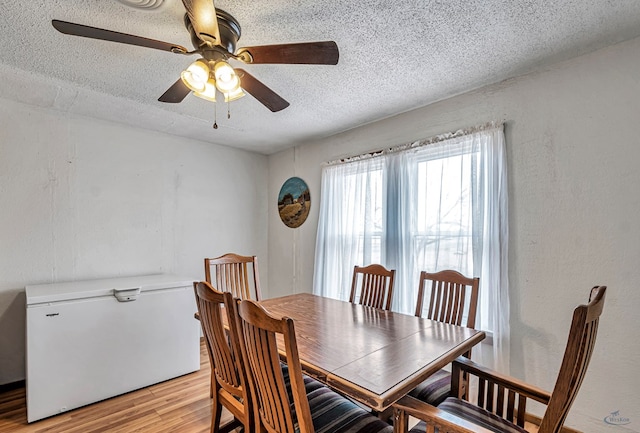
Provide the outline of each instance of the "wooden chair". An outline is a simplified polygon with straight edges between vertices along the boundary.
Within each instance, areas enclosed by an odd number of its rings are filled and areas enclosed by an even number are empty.
[[[259,281],[257,256],[243,256],[232,253],[228,253],[216,258],[204,258],[205,274],[205,280],[213,286],[215,278],[215,285],[216,289],[222,292],[230,292],[234,297],[242,299],[252,299],[261,300],[261,295]],[[215,383],[212,376],[212,385],[210,391],[210,395],[213,399]],[[208,351],[211,352],[208,341],[205,341]],[[199,319],[197,312],[196,319]],[[252,297],[252,290],[254,294]]]
[[[606,286],[597,286],[592,289],[589,305],[580,305],[574,311],[566,348],[556,383],[552,393],[507,376],[492,371],[462,357],[453,363],[452,378],[452,389],[455,395],[448,398],[437,407],[432,406],[408,396],[401,399],[394,406],[394,433],[403,433],[407,431],[407,421],[409,414],[422,420],[411,432],[467,433],[472,432],[526,433],[524,426],[527,418],[526,405],[529,399],[537,401],[546,405],[546,410],[538,429],[538,433],[559,433],[585,375],[595,343],[599,319],[604,307]],[[462,374],[468,374],[470,379],[477,379],[478,387],[477,405],[461,398]]]
[[[394,283],[395,270],[388,270],[380,264],[373,264],[363,267],[355,266],[354,269],[349,302],[355,303],[357,299],[359,304],[386,310],[391,309],[393,287]],[[359,290],[359,296],[356,294]]]
[[[206,281],[213,285],[219,290],[223,292],[231,292],[233,296],[242,299],[250,299],[261,300],[261,295],[259,281],[257,256],[243,256],[232,253],[228,253],[216,258],[205,258],[204,260]]]
[[[212,395],[213,399],[211,432],[228,431],[242,425],[247,433],[254,431],[254,417],[251,396],[246,384],[246,377],[241,359],[241,349],[234,317],[237,315],[236,304],[230,292],[218,292],[207,282],[193,282],[202,329],[207,343],[212,371]],[[233,421],[220,429],[220,422],[222,406],[228,409],[234,417]],[[229,331],[224,330],[223,313],[228,315]],[[225,310],[220,309],[224,303]]]
[[[426,313],[426,318],[441,322],[475,329],[476,313],[478,301],[479,278],[469,278],[454,270],[445,270],[435,273],[421,272],[415,316],[422,317],[425,296],[428,295],[429,301]],[[450,395],[451,374],[445,370],[439,370],[410,392],[411,396],[430,404],[436,406]],[[468,358],[472,354],[468,353],[464,355]],[[463,319],[466,315],[466,321],[463,325]]]
[[[287,317],[279,318],[273,317],[261,306],[253,301],[247,300],[240,303],[239,309],[238,326],[244,338],[241,346],[243,358],[255,406],[257,432],[280,433],[312,433],[316,431],[339,433],[391,433],[393,430],[391,426],[313,379],[302,375],[296,340],[293,320]],[[283,338],[287,368],[281,366],[277,343],[277,338]]]

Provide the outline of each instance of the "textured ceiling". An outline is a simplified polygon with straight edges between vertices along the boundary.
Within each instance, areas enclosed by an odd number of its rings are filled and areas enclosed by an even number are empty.
[[[317,138],[324,137],[406,111],[559,61],[640,35],[640,0],[386,0],[275,0],[271,1],[217,0],[215,6],[232,14],[243,26],[239,47],[257,45],[324,40],[336,40],[341,54],[338,66],[286,65],[245,65],[246,70],[292,103],[289,108],[274,114],[250,96],[230,104],[231,118],[227,120],[227,104],[217,103],[217,130],[212,129],[215,105],[190,95],[181,104],[163,104],[156,100],[179,76],[180,72],[196,58],[140,47],[64,35],[50,26],[53,18],[156,39],[191,47],[190,38],[183,24],[184,9],[181,0],[150,1],[159,7],[140,9],[126,4],[149,3],[141,0],[3,0],[0,34],[0,97],[74,113],[268,154]]]

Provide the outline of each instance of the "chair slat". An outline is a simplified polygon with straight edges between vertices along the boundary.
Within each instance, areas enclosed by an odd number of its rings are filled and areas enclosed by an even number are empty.
[[[429,319],[433,319],[434,318],[435,310],[434,306],[436,301],[436,293],[437,281],[433,280],[431,286],[431,294],[430,301],[428,309],[428,314],[427,318]],[[419,293],[418,297],[421,301],[423,297],[422,293]],[[416,311],[416,316],[420,317],[421,315],[421,310],[420,312]],[[421,278],[421,283],[425,281],[425,279]]]
[[[478,406],[484,408],[485,406],[486,381],[483,379],[479,379],[478,382],[478,403],[477,401]]]
[[[495,382],[491,381],[487,381],[487,395],[484,408],[485,407],[489,412],[494,412],[494,394]]]
[[[520,394],[519,397],[517,412],[517,417],[516,424],[519,426],[524,427],[526,410],[527,402],[526,396]]]
[[[446,291],[446,305],[443,311],[445,311],[444,320],[449,323],[455,323],[456,321],[454,314],[454,307],[455,285],[450,283],[445,283]]]
[[[445,321],[442,311],[443,311],[442,305],[443,301],[443,286],[442,288],[443,282],[439,280],[436,284],[436,303],[434,307],[433,318],[436,320],[443,322]]]
[[[496,403],[495,412],[498,416],[502,417],[504,412],[504,405],[505,389],[502,385],[498,385],[497,390],[497,396]]]
[[[514,417],[515,401],[516,393],[512,390],[508,390],[507,407],[506,415],[506,419],[512,422],[514,421]]]

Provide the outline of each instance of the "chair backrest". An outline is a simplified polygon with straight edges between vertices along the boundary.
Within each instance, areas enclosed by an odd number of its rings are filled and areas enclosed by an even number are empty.
[[[213,285],[219,290],[223,292],[231,292],[234,297],[242,299],[250,299],[261,300],[261,294],[260,290],[257,256],[243,256],[232,253],[228,253],[216,258],[205,258],[204,260],[206,281]],[[254,294],[252,297],[252,290]]]
[[[251,401],[248,389],[245,384],[246,378],[241,360],[240,342],[235,324],[232,320],[228,319],[230,331],[226,332],[224,326],[224,313],[230,318],[237,316],[232,294],[227,292],[223,293],[216,290],[207,282],[194,282],[194,287],[199,315],[204,336],[210,349],[209,354],[213,373],[218,384],[225,390],[234,396],[239,398],[246,403],[245,407],[248,407]],[[221,306],[226,304],[224,311]]]
[[[349,302],[355,303],[357,298],[357,292],[359,289],[359,296],[358,303],[363,305],[386,310],[391,310],[392,297],[394,282],[395,270],[388,270],[383,266],[379,264],[373,264],[364,267],[356,266],[354,267],[352,283]]]
[[[595,343],[599,320],[603,310],[605,300],[606,286],[597,286],[592,289],[590,296],[590,302],[586,305],[580,305],[574,311],[568,339],[562,363],[552,395],[539,428],[539,433],[556,433],[560,432],[566,417],[581,385],[589,363]]]
[[[252,300],[241,301],[238,311],[239,328],[243,336],[241,347],[249,384],[256,407],[257,425],[262,425],[263,430],[272,433],[286,433],[295,431],[296,421],[301,433],[314,433],[309,403],[306,396],[295,336],[294,324],[291,318],[285,317],[280,319],[272,316],[261,306]],[[295,419],[291,409],[291,403],[281,366],[277,344],[277,335],[281,335],[285,345],[285,354],[289,372],[291,395],[295,409]]]
[[[475,329],[476,314],[478,301],[479,278],[469,278],[454,270],[444,270],[436,273],[421,272],[415,315],[422,318],[425,295],[429,294],[429,301],[426,318],[442,322]],[[462,325],[462,319],[467,316],[466,324]]]

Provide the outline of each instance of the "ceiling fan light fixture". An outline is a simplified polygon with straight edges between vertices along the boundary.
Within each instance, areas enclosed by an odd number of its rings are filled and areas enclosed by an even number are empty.
[[[200,59],[191,64],[188,68],[181,73],[181,79],[188,88],[195,92],[204,92],[209,79],[210,71],[209,67],[203,59]]]
[[[192,91],[199,97],[212,101],[216,98],[231,101],[242,97],[245,91],[274,113],[287,108],[290,104],[266,85],[239,67],[235,70],[227,63],[230,59],[249,64],[287,64],[334,65],[338,63],[339,55],[337,44],[333,41],[322,41],[251,46],[237,49],[237,45],[241,32],[239,22],[227,12],[215,8],[214,0],[182,0],[185,11],[183,20],[195,49],[191,51],[180,45],[135,35],[54,19],[50,20],[52,25],[58,32],[63,34],[148,48],[183,55],[199,54],[200,58],[180,74],[180,78],[174,83],[158,98],[158,102],[171,103],[181,103]],[[116,0],[132,7],[151,9],[158,8],[167,0]],[[224,97],[214,94],[220,91]],[[207,88],[215,86],[215,91]]]
[[[234,70],[227,62],[223,61],[218,61],[214,67],[214,77],[215,75],[216,86],[221,92],[225,94],[234,92],[240,88],[240,81],[238,76]]]
[[[209,79],[205,84],[205,89],[202,91],[194,91],[194,95],[200,98],[207,100],[211,102],[216,102],[216,88],[214,79]]]

